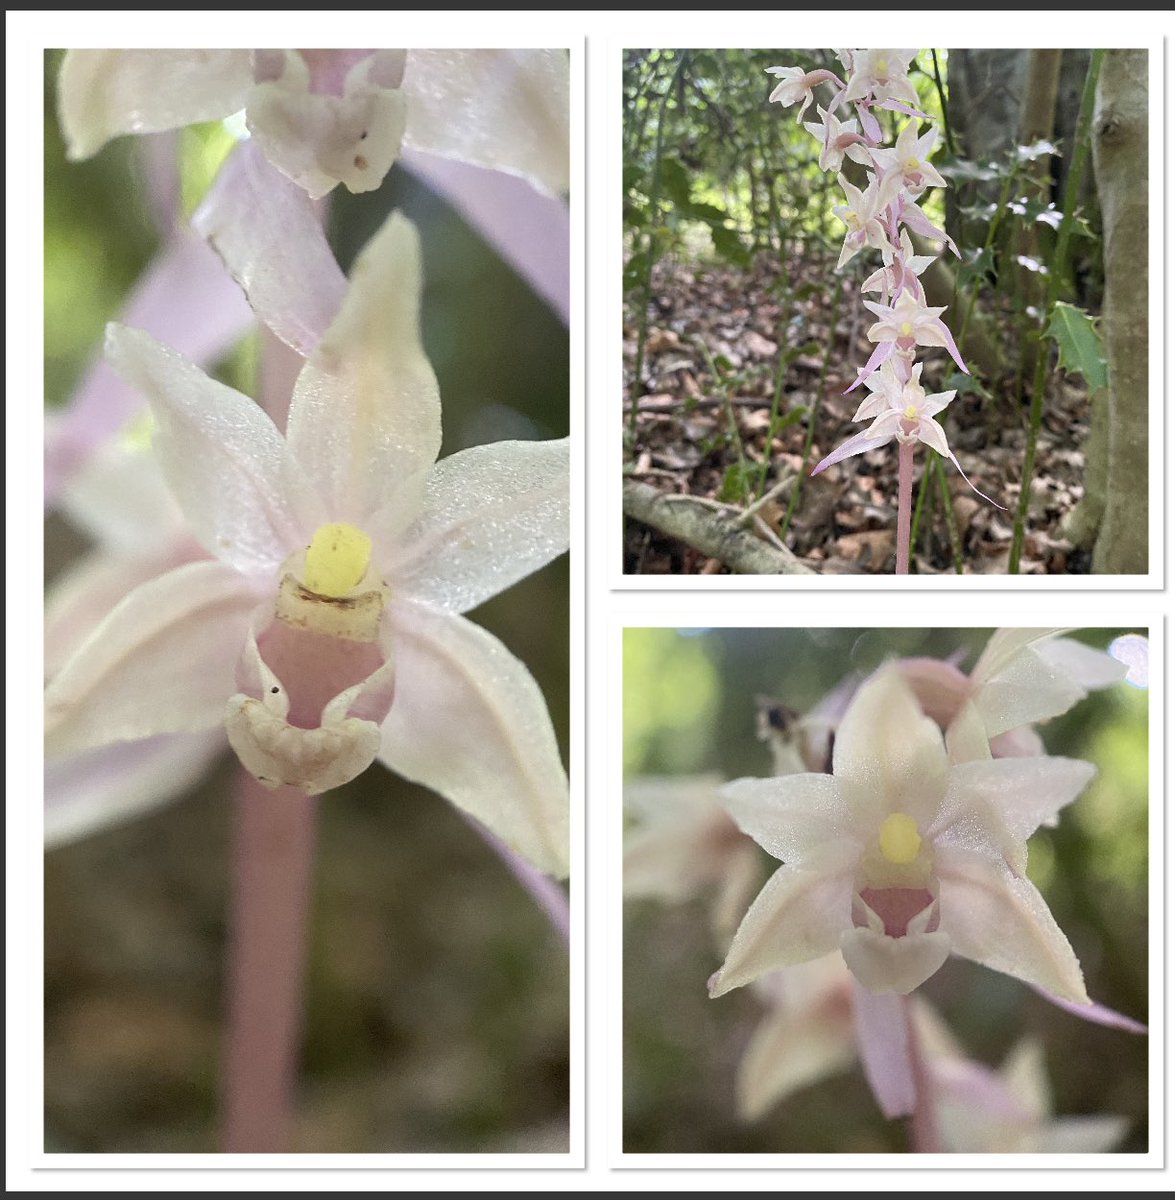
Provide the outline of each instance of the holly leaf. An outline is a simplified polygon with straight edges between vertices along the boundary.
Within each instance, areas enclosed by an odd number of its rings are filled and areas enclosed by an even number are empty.
[[[1094,319],[1084,310],[1068,303],[1059,302],[1054,305],[1045,333],[1057,343],[1059,354],[1059,364],[1063,370],[1079,373],[1084,377],[1093,393],[1106,388],[1108,383],[1107,366],[1104,345]]]

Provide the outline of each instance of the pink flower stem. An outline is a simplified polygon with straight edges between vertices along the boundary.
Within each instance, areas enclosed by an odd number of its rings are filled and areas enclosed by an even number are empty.
[[[290,786],[268,791],[242,768],[235,788],[229,940],[227,956],[228,1008],[223,1087],[223,1150],[238,1153],[274,1153],[290,1150],[292,1140],[293,1098],[301,1031],[308,918],[311,895],[317,811],[317,800]]]
[[[910,1117],[909,1130],[912,1149],[916,1153],[938,1153],[943,1151],[933,1108],[931,1093],[931,1083],[921,1040],[914,1021],[914,1010],[912,997],[906,996],[904,1002],[908,1041],[908,1050],[915,1087],[915,1105]]]
[[[909,573],[910,537],[912,506],[914,443],[912,441],[899,443],[899,479],[896,574],[905,575]]]

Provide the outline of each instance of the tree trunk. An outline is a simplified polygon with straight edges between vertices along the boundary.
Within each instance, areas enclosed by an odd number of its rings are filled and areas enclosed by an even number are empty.
[[[1099,573],[1146,573],[1148,565],[1148,412],[1149,390],[1148,359],[1148,55],[1146,50],[1108,50],[1098,80],[1094,124],[1093,157],[1098,193],[1103,213],[1105,290],[1102,331],[1107,353],[1109,388],[1109,435],[1108,480],[1105,515],[1094,551],[1093,569]]]

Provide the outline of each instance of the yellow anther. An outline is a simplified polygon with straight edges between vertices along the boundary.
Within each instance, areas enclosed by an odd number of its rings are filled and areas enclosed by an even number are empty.
[[[321,596],[336,598],[344,596],[362,580],[370,563],[372,543],[370,538],[360,529],[345,523],[321,525],[314,535],[305,556],[304,587]]]
[[[908,173],[913,173],[919,170],[920,164],[920,160],[916,157],[911,156],[904,162],[904,170]]]
[[[896,865],[904,865],[913,862],[920,852],[922,841],[915,821],[905,813],[894,813],[885,819],[879,832],[879,844],[882,855],[889,862]]]
[[[875,78],[879,80],[884,80],[888,77],[889,71],[888,58],[882,57],[875,60]]]
[[[900,335],[904,337],[912,336],[913,331],[913,324],[909,321],[904,321],[900,327]]]
[[[908,420],[914,420],[918,419],[919,413],[917,408],[914,404],[910,404],[905,408],[904,417]]]

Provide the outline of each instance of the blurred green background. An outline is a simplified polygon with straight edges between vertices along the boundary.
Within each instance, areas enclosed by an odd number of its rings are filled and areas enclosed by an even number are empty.
[[[305,1151],[560,1151],[568,1139],[568,975],[566,949],[503,865],[445,801],[376,767],[323,801],[296,1148]],[[207,1151],[217,1149],[217,1094],[221,1029],[231,760],[227,757],[202,787],[166,810],[50,853],[46,858],[45,1090],[46,1148],[64,1151]],[[397,166],[379,190],[363,196],[333,192],[330,238],[344,270],[393,208],[405,211],[422,230],[425,290],[421,322],[425,347],[438,377],[444,408],[444,453],[499,438],[558,438],[569,433],[567,332],[560,322],[446,205]],[[47,405],[62,405],[159,240],[146,199],[139,138],[120,138],[87,163],[67,164],[55,120],[56,52],[47,57],[45,92],[45,324]],[[470,614],[528,664],[547,700],[566,763],[568,748],[568,560],[566,555]],[[219,125],[182,134],[185,209],[194,207],[229,145]],[[46,525],[47,583],[87,547],[84,538],[56,515]],[[215,373],[251,395],[256,354],[251,337]]]
[[[739,1122],[734,1103],[735,1070],[753,1030],[767,1010],[747,987],[710,1001],[705,981],[722,963],[705,898],[674,906],[650,899],[628,899],[624,910],[624,1145],[627,1152],[863,1152],[907,1149],[904,1123],[883,1120],[858,1067],[795,1093],[754,1123]],[[756,695],[769,695],[802,712],[824,696],[850,671],[870,672],[889,656],[946,656],[965,648],[964,670],[970,669],[991,630],[853,629],[632,629],[624,630],[624,762],[627,781],[650,775],[689,775],[712,771],[726,778],[771,774],[771,752],[756,735]],[[1146,691],[1123,684],[1091,695],[1065,715],[1039,728],[1049,752],[1093,761],[1099,775],[1053,829],[1042,829],[1030,840],[1030,873],[1082,962],[1090,997],[1141,1021],[1147,1020],[1148,940],[1147,882],[1148,700]],[[1016,980],[954,957],[920,990],[938,1008],[970,1056],[995,1068],[1024,1034],[1043,1039],[1057,1115],[1122,1114],[1132,1121],[1121,1151],[1147,1150],[1147,1039],[1093,1025],[1057,1009]],[[1086,630],[1072,635],[1102,650],[1124,630]],[[761,851],[763,882],[779,863]]]

